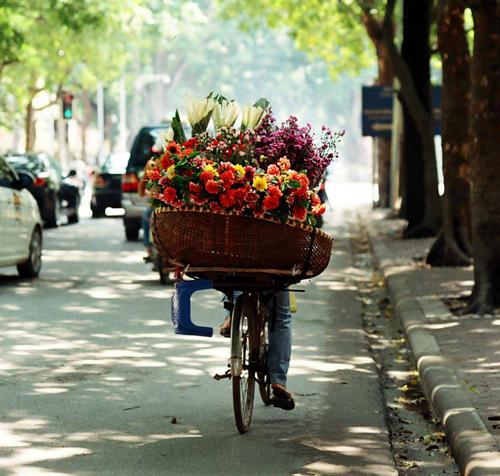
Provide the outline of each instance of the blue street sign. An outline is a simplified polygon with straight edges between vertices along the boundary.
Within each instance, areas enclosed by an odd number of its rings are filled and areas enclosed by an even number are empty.
[[[362,86],[362,135],[376,137],[390,137],[392,128],[393,88],[386,86]],[[439,136],[441,132],[440,128],[441,124],[440,117],[441,91],[441,86],[433,86],[432,93],[433,110],[435,121],[435,134]]]

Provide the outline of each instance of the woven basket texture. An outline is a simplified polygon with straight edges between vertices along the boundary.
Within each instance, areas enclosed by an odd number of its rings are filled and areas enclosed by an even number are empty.
[[[237,215],[221,214],[204,211],[160,209],[153,214],[152,232],[155,245],[162,256],[174,265],[197,267],[257,268],[294,271],[299,274],[307,272],[308,278],[322,273],[329,263],[333,241],[331,237],[320,230],[313,231],[311,227],[278,222]]]

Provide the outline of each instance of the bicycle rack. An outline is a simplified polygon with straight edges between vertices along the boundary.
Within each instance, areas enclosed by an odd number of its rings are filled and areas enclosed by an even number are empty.
[[[175,283],[174,288],[174,292],[172,298],[171,315],[176,334],[201,336],[204,337],[213,337],[213,328],[203,326],[199,326],[193,323],[191,319],[191,313],[190,302],[191,296],[194,292],[213,288],[213,281],[206,279],[197,279],[190,281],[180,281]]]

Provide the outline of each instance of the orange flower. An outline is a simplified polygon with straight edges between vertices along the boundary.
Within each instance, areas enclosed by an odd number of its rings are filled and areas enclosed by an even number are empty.
[[[161,175],[158,169],[154,168],[155,169],[151,169],[147,170],[147,175],[148,179],[154,181],[158,181],[161,177]]]
[[[279,168],[276,164],[270,164],[267,169],[267,174],[279,176],[281,172]]]
[[[323,214],[326,210],[326,206],[325,204],[321,204],[313,207],[312,210],[313,215],[318,216]]]
[[[174,141],[170,141],[172,142],[167,143],[166,147],[166,151],[170,153],[171,154],[176,154],[176,155],[180,154],[181,150],[181,146]]]

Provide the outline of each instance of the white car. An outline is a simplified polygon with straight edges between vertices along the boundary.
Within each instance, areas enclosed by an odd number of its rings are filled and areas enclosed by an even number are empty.
[[[42,222],[37,203],[27,188],[33,184],[33,177],[26,173],[16,173],[1,156],[0,158],[0,266],[16,266],[20,276],[24,278],[33,278],[38,276],[41,268],[42,261],[41,257],[42,251]]]

